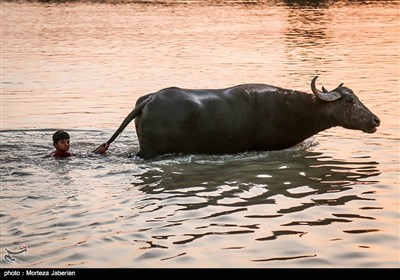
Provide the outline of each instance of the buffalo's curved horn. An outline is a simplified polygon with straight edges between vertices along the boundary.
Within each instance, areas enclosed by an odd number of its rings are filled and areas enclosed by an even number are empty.
[[[342,97],[344,95],[340,92],[336,90],[344,84],[339,85],[336,89],[332,91],[328,91],[324,88],[322,88],[323,90],[323,92],[317,89],[315,83],[318,77],[319,76],[315,76],[312,80],[311,85],[312,92],[320,99],[324,101],[334,101]]]

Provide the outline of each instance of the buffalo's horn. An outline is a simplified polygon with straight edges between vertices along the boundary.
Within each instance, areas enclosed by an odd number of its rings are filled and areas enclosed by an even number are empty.
[[[341,83],[338,87],[333,90],[334,91],[335,91],[341,87],[342,85],[343,87],[343,83]]]
[[[334,101],[342,97],[344,95],[338,91],[336,91],[342,84],[334,90],[332,91],[328,91],[324,88],[323,87],[323,92],[317,89],[315,83],[318,77],[319,76],[315,76],[312,80],[311,85],[312,92],[320,99],[324,101]]]

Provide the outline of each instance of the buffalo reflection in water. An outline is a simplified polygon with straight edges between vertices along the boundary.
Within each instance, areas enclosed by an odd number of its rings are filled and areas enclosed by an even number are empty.
[[[275,203],[274,196],[281,195],[290,198],[301,198],[313,196],[312,203],[307,203],[300,206],[287,209],[281,209],[279,213],[287,213],[299,211],[317,205],[341,205],[354,200],[371,200],[355,195],[344,194],[336,199],[315,199],[316,196],[328,193],[339,193],[352,189],[354,185],[369,185],[379,182],[372,178],[380,174],[378,163],[367,158],[357,158],[345,160],[334,159],[318,152],[293,150],[259,153],[247,153],[234,156],[219,157],[215,156],[183,156],[179,158],[163,157],[151,162],[147,163],[142,174],[136,177],[134,185],[147,194],[163,194],[181,198],[197,196],[207,198],[205,202],[180,204],[188,209],[195,209],[215,205],[245,207],[250,205]],[[241,195],[255,187],[262,188],[262,193],[245,197]],[[240,201],[225,203],[222,199],[240,197]]]

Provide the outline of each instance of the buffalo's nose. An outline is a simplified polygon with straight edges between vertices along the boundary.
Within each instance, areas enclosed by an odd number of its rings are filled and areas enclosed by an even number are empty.
[[[375,116],[374,115],[374,120],[373,118],[374,124],[378,127],[379,126],[381,121],[380,121],[379,117]]]

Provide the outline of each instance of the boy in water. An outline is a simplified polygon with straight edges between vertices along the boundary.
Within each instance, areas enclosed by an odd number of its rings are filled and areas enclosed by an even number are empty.
[[[53,146],[57,149],[50,155],[53,157],[63,158],[64,157],[69,157],[74,154],[69,153],[70,143],[70,137],[68,133],[66,131],[62,130],[57,130],[53,135]],[[93,152],[95,153],[102,154],[106,152],[108,148],[109,144],[103,144]]]

